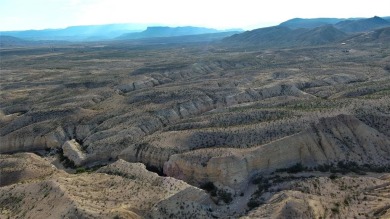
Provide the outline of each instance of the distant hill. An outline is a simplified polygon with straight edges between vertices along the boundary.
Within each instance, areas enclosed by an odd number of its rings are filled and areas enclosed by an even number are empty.
[[[287,27],[292,29],[305,28],[314,28],[319,27],[324,25],[335,24],[341,21],[343,21],[347,19],[331,18],[315,18],[309,19],[299,18],[295,18],[286,21],[279,24],[279,26]]]
[[[300,45],[320,45],[329,43],[336,42],[343,39],[347,36],[347,34],[337,29],[331,25],[325,25],[327,26],[323,26],[303,31],[294,37],[292,38]]]
[[[390,43],[390,27],[384,27],[386,28],[381,28],[371,32],[354,35],[346,40],[347,43]]]
[[[261,28],[245,32],[240,34],[236,34],[230,37],[224,39],[223,42],[227,43],[240,44],[250,44],[259,45],[264,44],[269,45],[273,45],[284,40],[286,34],[290,33],[292,30],[286,27],[276,26],[271,27]]]
[[[237,31],[228,31],[226,32],[209,33],[205,34],[187,35],[182,36],[162,37],[145,38],[137,39],[129,39],[117,40],[121,42],[126,41],[131,41],[132,43],[153,44],[174,44],[191,43],[210,42],[220,40],[226,37],[228,37],[241,32]]]
[[[364,32],[376,29],[390,26],[390,22],[382,18],[376,16],[371,18],[366,19],[352,20],[347,20],[339,22],[335,24],[335,27],[345,32],[357,33],[358,32]]]
[[[295,18],[281,23],[280,25],[271,27],[261,28],[228,37],[222,40],[224,43],[232,45],[241,46],[277,47],[304,46],[321,45],[329,43],[337,42],[342,40],[353,39],[360,42],[374,42],[372,41],[385,42],[388,40],[388,29],[384,27],[390,27],[390,22],[386,20],[390,18],[390,17],[385,17],[386,19],[375,16],[375,17],[362,19],[356,18],[343,19],[333,18],[317,18],[309,19]],[[373,31],[364,35],[356,35],[356,33],[368,32]]]
[[[279,26],[287,27],[292,29],[307,28],[314,28],[330,24],[343,31],[352,33],[368,31],[388,26],[390,25],[390,17],[385,17],[381,18],[376,16],[371,18],[346,18],[348,19],[340,18],[312,18],[308,19],[300,18],[296,18],[288,20],[279,24]]]
[[[33,30],[19,31],[6,31],[0,32],[0,36],[4,36],[2,46],[15,46],[41,44],[51,43],[49,41],[57,42],[62,41],[66,41],[70,42],[75,41],[89,41],[112,40],[138,40],[139,42],[156,43],[169,43],[202,42],[217,40],[243,31],[239,29],[234,29],[223,31],[207,28],[186,26],[188,27],[149,27],[142,31],[136,32],[130,28],[141,28],[141,26],[136,26],[129,24],[111,24],[109,25],[75,26],[62,29]],[[171,39],[161,39],[163,38],[173,38]],[[152,40],[143,40],[145,39],[154,39]]]
[[[239,34],[234,35],[230,37],[223,39],[223,42],[234,45],[240,45],[247,46],[251,45],[263,47],[287,47],[292,46],[315,45],[320,45],[335,42],[345,38],[347,34],[337,29],[331,25],[327,25],[311,29],[295,29],[293,30],[287,27],[279,26],[264,28],[257,29]]]
[[[165,27],[157,26],[155,27],[149,27],[144,31],[137,33],[132,33],[124,34],[116,39],[139,39],[146,38],[167,37],[182,36],[189,35],[208,34],[212,33],[216,33],[221,32],[215,29],[214,29],[198,27],[193,27],[189,26],[183,27]]]
[[[14,47],[19,47],[45,45],[61,44],[65,44],[69,43],[68,41],[54,40],[40,40],[36,41],[32,40],[26,40],[11,36],[1,35],[0,36],[0,46],[1,48]]]
[[[25,40],[16,37],[0,35],[0,47],[16,46],[20,46],[29,44],[29,42]]]
[[[378,29],[376,30],[372,33],[371,34],[372,39],[378,40],[378,41],[390,43],[390,27],[385,27],[387,28]]]
[[[102,40],[111,39],[119,36],[125,33],[141,31],[147,27],[145,25],[135,24],[109,24],[105,25],[99,25],[77,26],[73,26],[62,29],[52,29],[36,30],[14,31],[4,31],[0,32],[0,35],[4,35],[16,37],[27,40],[58,40],[81,41]]]

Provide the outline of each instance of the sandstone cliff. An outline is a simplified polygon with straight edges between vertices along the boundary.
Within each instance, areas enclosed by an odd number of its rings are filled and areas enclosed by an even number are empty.
[[[82,151],[81,147],[78,142],[77,142],[73,139],[68,141],[67,141],[62,145],[63,155],[73,162],[76,166],[80,166],[85,163],[86,159],[85,153]]]
[[[239,190],[244,188],[250,178],[254,173],[263,172],[271,172],[279,168],[285,168],[300,163],[306,166],[313,167],[322,164],[334,163],[340,161],[353,161],[359,164],[370,164],[380,166],[389,164],[390,150],[390,141],[387,136],[368,126],[359,120],[352,116],[344,115],[321,119],[319,123],[315,124],[308,130],[273,142],[248,149],[201,149],[181,154],[177,154],[170,157],[169,161],[164,164],[164,173],[168,175],[193,183],[198,184],[210,181],[223,186],[227,186]]]

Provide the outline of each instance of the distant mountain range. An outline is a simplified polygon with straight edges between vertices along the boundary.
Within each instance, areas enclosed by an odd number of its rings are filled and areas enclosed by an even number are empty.
[[[390,26],[390,21],[388,21],[382,18],[375,16],[376,17],[366,19],[352,20],[347,20],[336,23],[335,26],[336,27],[341,30],[345,32],[352,32],[350,33],[357,32],[363,32],[372,30],[384,27],[386,27]]]
[[[331,24],[335,24],[339,22],[347,20],[348,19],[332,18],[317,18],[309,19],[299,18],[295,18],[286,21],[279,24],[279,26],[287,27],[292,29],[307,28],[314,28],[319,27],[325,25]]]
[[[378,28],[388,26],[390,21],[390,17],[386,17],[382,18],[376,16],[372,18],[350,18],[346,19],[334,18],[314,18],[310,19],[298,18],[291,19],[281,23],[278,25],[293,29],[306,28],[314,28],[330,24],[335,26],[339,29],[346,32],[360,32]]]
[[[109,24],[107,25],[77,26],[70,27],[63,29],[28,30],[24,31],[6,31],[0,32],[0,36],[4,37],[2,45],[9,45],[8,43],[14,45],[35,44],[30,41],[42,41],[52,40],[71,41],[90,41],[113,40],[136,40],[156,38],[180,37],[176,39],[183,42],[191,41],[192,42],[198,40],[194,36],[198,35],[200,36],[198,41],[206,41],[219,39],[244,31],[240,29],[222,30],[224,31],[208,28],[187,26],[185,27],[161,27],[163,26],[146,27],[141,25],[125,24]],[[186,40],[180,36],[188,36]],[[160,39],[154,41],[162,41]]]
[[[25,40],[20,38],[9,36],[0,35],[0,46],[1,48],[10,47],[22,47],[26,46],[49,45],[67,44],[71,43],[67,41],[55,40]]]
[[[139,32],[145,29],[148,26],[137,24],[109,24],[105,25],[99,25],[77,26],[73,26],[62,29],[53,29],[35,30],[13,31],[4,31],[0,32],[0,35],[17,37],[26,40],[56,40],[79,41],[91,41],[112,39],[121,35],[125,33],[135,32]]]
[[[193,27],[189,26],[183,27],[165,27],[157,26],[155,27],[149,27],[144,31],[136,33],[130,33],[124,34],[116,39],[140,39],[145,38],[166,37],[171,37],[180,36],[191,35],[206,34],[222,32],[215,29],[206,28],[198,27]]]
[[[316,18],[310,19],[296,18],[283,22],[277,26],[256,29],[244,32],[239,29],[223,31],[209,28],[185,26],[186,27],[173,27],[155,26],[149,27],[139,24],[112,24],[102,25],[74,26],[62,29],[29,30],[23,31],[4,31],[0,32],[1,46],[20,46],[27,45],[46,44],[51,42],[78,41],[124,40],[152,43],[176,43],[213,41],[223,39],[222,42],[227,44],[242,45],[252,45],[268,47],[280,46],[278,47],[309,45],[320,45],[339,41],[348,38],[354,37],[354,34],[376,30],[381,28],[390,27],[390,17],[375,17],[369,18],[351,18],[347,19],[333,18]],[[386,35],[388,31],[384,31],[381,36]]]
[[[234,35],[223,39],[223,43],[230,45],[243,46],[278,47],[300,46],[321,45],[329,43],[338,42],[350,38],[362,41],[362,39],[356,37],[360,36],[359,33],[374,31],[373,33],[370,33],[370,39],[379,40],[387,39],[388,33],[387,27],[390,27],[390,22],[386,20],[390,18],[388,17],[385,19],[376,16],[372,18],[356,19],[315,18],[317,19],[303,19],[297,18],[286,21],[277,26],[257,29]],[[377,30],[381,28],[386,28],[383,30]]]
[[[142,44],[173,44],[192,43],[209,42],[218,41],[222,39],[233,35],[241,32],[243,31],[226,31],[228,32],[207,33],[203,34],[185,35],[178,36],[162,37],[153,37],[147,38],[131,39],[125,38],[121,39],[117,39],[117,40],[126,41],[132,42],[137,44],[141,43]]]

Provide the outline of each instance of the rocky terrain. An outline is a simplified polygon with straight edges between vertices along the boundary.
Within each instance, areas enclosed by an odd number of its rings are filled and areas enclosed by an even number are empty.
[[[161,177],[154,173],[147,171],[144,165],[139,163],[130,163],[120,160],[107,166],[103,167],[92,173],[80,171],[76,174],[70,174],[57,169],[48,162],[34,154],[25,153],[13,156],[7,155],[1,155],[0,162],[0,173],[8,177],[2,183],[6,185],[0,188],[1,200],[0,214],[5,218],[91,218],[140,218],[147,215],[154,215],[171,205],[175,207],[171,214],[180,215],[189,213],[190,209],[180,210],[181,205],[191,205],[191,211],[196,211],[199,215],[210,216],[208,208],[214,204],[205,192],[184,182],[168,177]],[[172,204],[170,199],[176,200]],[[22,184],[11,184],[17,182]],[[35,173],[45,173],[45,175]],[[180,203],[175,203],[180,200]]]
[[[337,174],[329,175],[323,172],[315,171],[296,173],[285,173],[281,171],[267,175],[258,175],[253,178],[245,191],[238,194],[231,193],[204,185],[203,190],[171,177],[162,177],[147,170],[142,163],[130,163],[120,160],[96,170],[79,168],[75,174],[71,174],[57,168],[44,159],[34,154],[28,153],[19,153],[14,155],[0,155],[0,172],[2,176],[2,187],[0,187],[0,215],[4,218],[201,218],[220,218],[231,217],[254,218],[321,218],[348,217],[367,218],[378,217],[385,218],[389,217],[390,200],[388,196],[388,192],[390,183],[388,174],[379,174],[369,173],[363,176],[354,174],[348,174],[344,176]]]
[[[388,137],[369,127],[356,118],[349,116],[340,115],[336,117],[326,118],[321,118],[318,124],[314,125],[311,129],[263,145],[251,147],[250,149],[201,149],[191,152],[172,155],[164,165],[164,171],[167,175],[182,179],[188,182],[198,182],[202,183],[210,181],[239,190],[246,187],[247,182],[254,173],[271,172],[283,168],[292,166],[297,163],[307,167],[314,167],[325,164],[336,163],[341,161],[352,162],[362,165],[366,164],[379,167],[388,164],[390,160],[390,152],[389,148],[390,142]],[[266,158],[261,156],[266,154]]]
[[[287,182],[281,183],[276,187],[270,186],[260,199],[261,207],[256,208],[247,215],[241,218],[387,218],[390,216],[388,211],[389,207],[388,190],[389,183],[387,174],[379,177],[352,177],[346,176],[333,178],[323,177],[315,177],[303,179],[293,179]],[[280,181],[281,177],[276,177],[273,181]],[[257,204],[253,199],[250,203]]]
[[[272,41],[267,47],[248,46],[240,47],[222,42],[209,43],[141,44],[132,41],[1,48],[0,91],[0,218],[240,218],[389,218],[390,124],[390,48],[388,27],[348,36],[331,26],[326,26],[303,31],[294,36],[297,44],[275,48]],[[265,40],[285,28],[277,27],[260,36]],[[250,43],[253,31],[234,36]]]

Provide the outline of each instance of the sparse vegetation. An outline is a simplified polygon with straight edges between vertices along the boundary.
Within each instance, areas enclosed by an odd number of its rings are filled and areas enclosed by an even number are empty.
[[[76,168],[76,166],[73,161],[64,156],[62,148],[58,148],[57,151],[60,162],[65,166],[63,167],[70,168],[74,168],[72,169]]]
[[[76,173],[83,173],[87,171],[84,167],[79,167],[76,169]]]
[[[233,199],[232,194],[229,192],[223,189],[220,189],[215,186],[214,183],[210,182],[207,182],[200,185],[200,188],[203,189],[209,193],[212,197],[216,197],[217,199],[217,203],[221,200],[226,204],[230,204]]]
[[[224,203],[229,204],[232,202],[233,198],[232,199],[232,194],[229,192],[222,189],[221,189],[219,190],[218,190],[217,194],[219,199],[221,199]]]
[[[253,199],[250,199],[248,203],[247,204],[248,210],[251,210],[258,207],[262,204],[261,202]]]
[[[303,163],[296,163],[296,164],[290,167],[281,169],[278,169],[274,172],[279,172],[296,173],[301,172],[307,170],[307,167],[305,167],[301,164]]]
[[[28,218],[39,214],[43,218],[119,218],[136,215],[148,218],[222,218],[248,216],[255,218],[264,213],[263,217],[271,217],[268,212],[279,214],[275,209],[285,209],[298,214],[290,217],[309,218],[312,212],[320,212],[322,218],[337,217],[386,217],[388,206],[377,205],[389,202],[386,176],[379,179],[372,172],[389,173],[388,151],[390,115],[389,96],[390,77],[388,60],[389,42],[364,42],[360,34],[349,38],[345,45],[333,44],[284,48],[232,47],[216,43],[174,44],[148,44],[124,42],[100,42],[103,47],[82,43],[64,45],[1,49],[0,92],[0,156],[1,162],[0,213],[10,218]],[[77,141],[84,163],[78,166],[64,155],[61,146],[68,140]],[[29,155],[9,154],[33,150],[45,159]],[[59,161],[72,175],[51,167]],[[181,178],[185,183],[164,175]],[[51,203],[63,203],[59,207]]]

